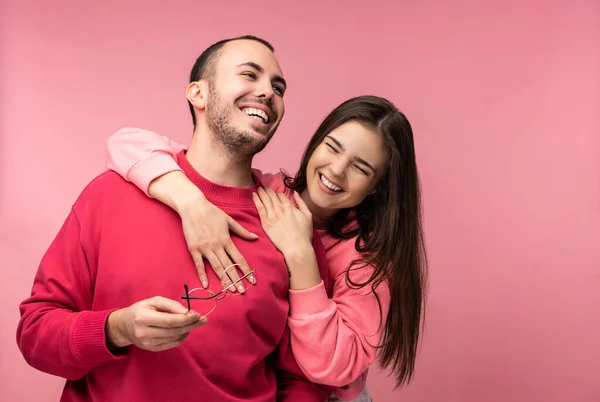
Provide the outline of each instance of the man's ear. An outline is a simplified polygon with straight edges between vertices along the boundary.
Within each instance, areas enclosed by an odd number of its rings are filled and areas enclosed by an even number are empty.
[[[196,108],[201,110],[206,108],[206,103],[208,88],[206,81],[202,80],[190,83],[186,89],[186,96],[189,102]]]

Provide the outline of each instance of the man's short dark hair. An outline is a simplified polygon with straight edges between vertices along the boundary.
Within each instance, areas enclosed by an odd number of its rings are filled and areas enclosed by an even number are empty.
[[[268,41],[252,35],[241,36],[222,40],[213,44],[204,51],[197,59],[191,71],[189,83],[190,83],[211,77],[214,72],[214,64],[223,46],[229,42],[239,40],[252,40],[260,43],[264,45],[274,53],[274,48]],[[188,104],[192,115],[194,129],[196,125],[196,119],[193,106],[188,100]]]

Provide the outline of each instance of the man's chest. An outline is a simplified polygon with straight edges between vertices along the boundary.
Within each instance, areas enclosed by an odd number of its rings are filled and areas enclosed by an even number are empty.
[[[288,271],[282,256],[263,232],[253,228],[260,238],[250,242],[233,236],[233,243],[246,259],[251,269],[255,270],[256,284],[249,287],[243,296],[236,292],[222,292],[219,297],[211,298],[210,291],[217,295],[222,289],[221,281],[208,262],[204,260],[210,287],[206,290],[202,288],[194,261],[188,249],[179,217],[158,204],[157,208],[124,210],[113,219],[105,219],[96,236],[98,243],[97,253],[90,263],[94,285],[94,309],[122,308],[144,299],[160,296],[178,301],[187,307],[187,301],[183,299],[185,284],[190,289],[199,289],[193,293],[200,299],[190,300],[190,308],[203,314],[211,311],[209,319],[223,331],[238,330],[245,325],[248,331],[268,333],[268,337],[279,336],[284,327],[288,312],[287,295],[289,284]],[[241,221],[250,222],[254,217],[247,216]],[[230,322],[238,322],[235,326],[230,329]],[[273,321],[274,325],[266,324]],[[238,218],[245,216],[238,214]]]

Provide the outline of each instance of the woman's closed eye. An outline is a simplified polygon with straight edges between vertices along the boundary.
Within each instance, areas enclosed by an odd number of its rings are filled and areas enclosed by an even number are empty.
[[[369,176],[369,172],[363,168],[359,165],[355,164],[356,165],[352,165],[357,169],[363,174],[366,176]]]
[[[334,146],[329,143],[326,143],[326,146],[333,152],[337,154],[338,153],[340,152],[334,147]]]

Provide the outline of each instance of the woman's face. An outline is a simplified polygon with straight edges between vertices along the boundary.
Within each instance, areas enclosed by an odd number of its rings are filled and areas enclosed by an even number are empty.
[[[314,151],[307,165],[307,188],[311,204],[318,208],[332,212],[339,209],[355,207],[361,203],[367,196],[373,192],[380,178],[384,175],[388,158],[388,153],[385,148],[383,136],[367,126],[355,121],[350,121],[341,125],[327,135]]]

